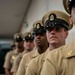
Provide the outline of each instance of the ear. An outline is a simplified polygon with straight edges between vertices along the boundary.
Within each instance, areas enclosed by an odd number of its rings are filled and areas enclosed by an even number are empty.
[[[70,24],[73,24],[73,21],[71,16],[70,14],[69,19]]]
[[[66,30],[66,34],[65,38],[67,38],[69,32],[67,31]]]

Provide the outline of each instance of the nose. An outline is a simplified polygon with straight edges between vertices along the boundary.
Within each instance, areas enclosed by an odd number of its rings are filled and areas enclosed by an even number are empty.
[[[35,36],[38,38],[36,39],[40,39],[40,35]]]
[[[56,28],[52,29],[50,33],[53,34],[55,34],[56,33],[56,29],[54,29]]]

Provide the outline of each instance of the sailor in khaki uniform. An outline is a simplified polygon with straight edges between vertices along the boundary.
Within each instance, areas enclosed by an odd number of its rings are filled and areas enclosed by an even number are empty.
[[[24,48],[23,47],[23,39],[21,34],[19,33],[18,33],[14,35],[15,45],[16,46],[15,50],[13,50],[7,53],[5,59],[4,66],[2,66],[6,69],[5,70],[6,75],[11,75],[11,72],[10,71],[12,67],[12,65],[14,61],[14,60],[19,53],[22,52],[23,52]]]
[[[26,53],[31,52],[29,51],[33,50],[34,44],[34,37],[32,33],[28,32],[26,32],[23,37],[24,43],[24,48],[25,48],[23,52],[18,55],[14,61],[11,71],[13,74],[13,75],[17,75],[16,74],[18,67],[23,55]]]
[[[63,46],[54,50],[50,52],[49,53],[46,58],[41,72],[41,75],[75,75],[75,65],[74,67],[75,63],[75,40],[73,40],[70,44]],[[70,29],[72,28],[72,24],[71,26],[69,22],[70,21],[65,21],[69,24],[67,25],[69,30]],[[69,0],[73,2],[71,3],[74,3],[75,6],[75,0]],[[70,25],[71,27],[69,27]]]
[[[46,51],[47,47],[48,49],[48,44],[46,36],[44,27],[41,21],[41,20],[37,21],[33,24],[33,31],[34,37],[35,47],[31,52],[24,55],[21,61],[16,75],[25,75],[26,69],[27,68],[30,61],[34,58]]]
[[[69,17],[67,14],[66,14],[60,11],[55,11],[57,10],[53,11],[52,11],[48,13],[45,15],[44,16],[42,20],[45,26],[47,39],[49,44],[49,48],[45,51],[47,52],[45,52],[39,56],[35,59],[31,60],[31,61],[28,66],[26,72],[26,74],[24,75],[40,75],[41,70],[44,62],[45,58],[49,52],[50,51],[51,51],[56,48],[61,47],[59,46],[65,45],[65,42],[67,41],[65,41],[68,35],[68,30],[69,26],[65,25],[67,24],[67,20],[69,20],[68,16]],[[66,17],[66,19],[64,19],[63,15],[67,16]]]

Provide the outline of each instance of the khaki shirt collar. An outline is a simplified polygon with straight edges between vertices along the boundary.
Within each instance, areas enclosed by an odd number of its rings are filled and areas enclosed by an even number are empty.
[[[70,44],[66,45],[63,53],[64,53],[65,58],[69,58],[75,56],[75,38]]]
[[[47,55],[50,51],[50,49],[48,47],[47,50],[43,53],[44,57],[43,60],[44,62]]]
[[[38,56],[39,55],[40,55],[38,52],[37,48],[36,48],[33,55],[32,54],[32,58],[34,58]]]
[[[14,49],[16,50],[13,50],[15,54],[19,54],[18,49]]]

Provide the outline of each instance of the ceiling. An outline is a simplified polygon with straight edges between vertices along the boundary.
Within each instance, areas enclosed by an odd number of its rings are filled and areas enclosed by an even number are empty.
[[[29,6],[31,2],[31,0],[0,0],[0,39],[7,39],[5,38],[9,39],[14,37],[13,36],[15,33],[20,31],[24,20],[25,18],[25,16],[28,10]]]

